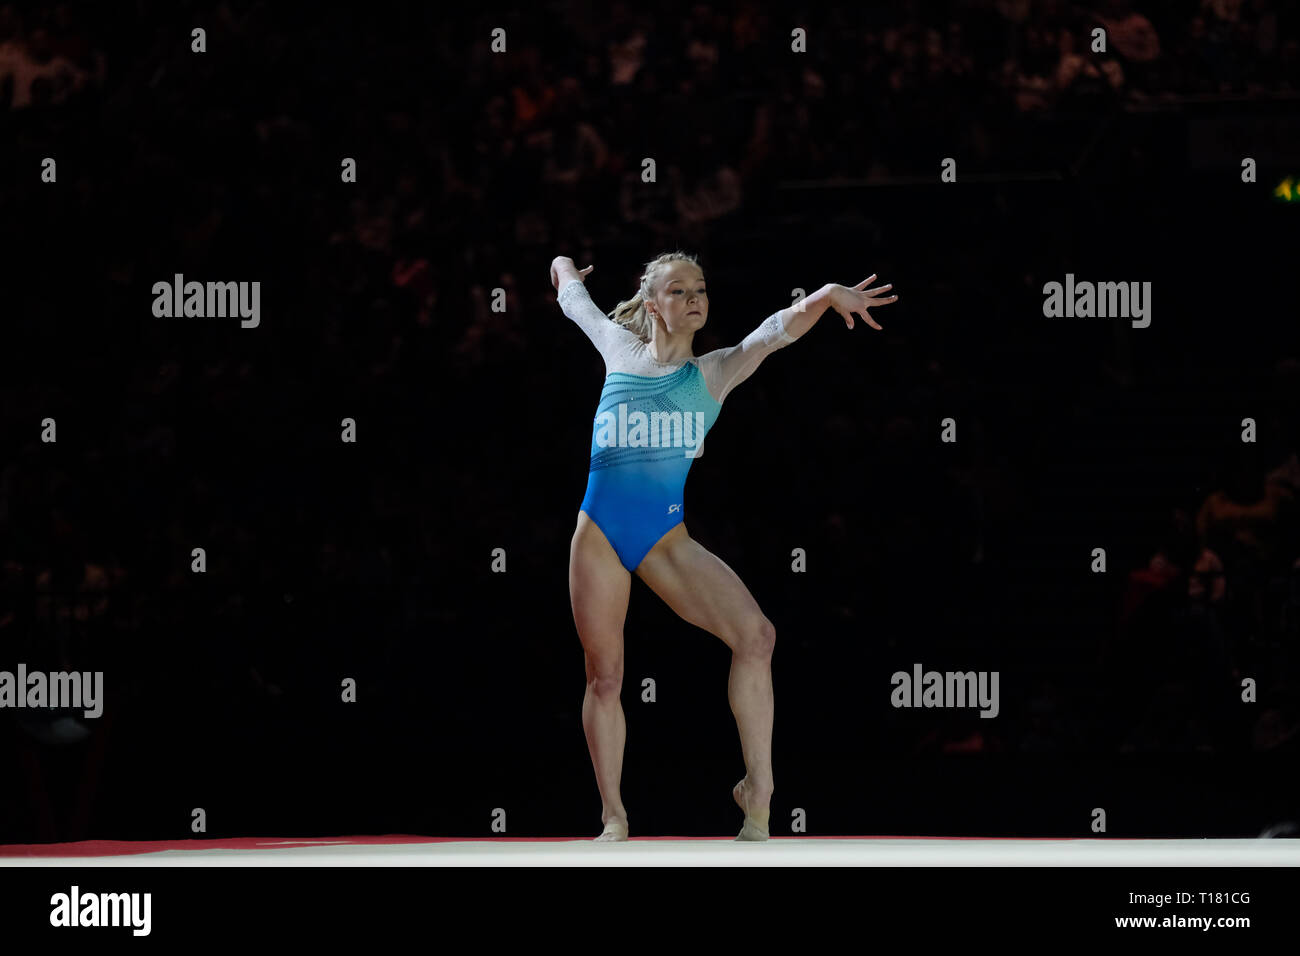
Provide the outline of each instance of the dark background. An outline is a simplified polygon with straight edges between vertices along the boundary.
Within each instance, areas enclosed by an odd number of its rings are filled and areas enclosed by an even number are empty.
[[[601,806],[582,730],[583,658],[568,604],[567,563],[603,368],[594,348],[555,305],[547,264],[559,253],[596,267],[586,286],[604,311],[632,295],[645,261],[678,247],[701,256],[713,307],[696,353],[736,342],[801,289],[880,276],[901,298],[850,333],[833,312],[732,394],[686,489],[690,532],[737,570],[776,627],[773,834],[803,807],[811,834],[1087,836],[1092,807],[1106,808],[1110,836],[1251,836],[1298,818],[1300,374],[1295,287],[1297,209],[1273,190],[1300,169],[1296,6],[1281,2],[971,2],[814,7],[716,4],[345,9],[259,2],[0,5],[0,219],[7,239],[0,339],[0,669],[106,671],[105,717],[72,723],[27,711],[0,712],[0,842],[188,838],[191,809],[208,811],[208,836],[391,833],[489,837],[492,809],[506,809],[509,835],[596,835]],[[729,789],[745,772],[726,696],[728,648],[677,618],[637,582],[626,626],[624,797],[634,836],[730,834],[741,822]],[[1000,671],[1001,713],[892,709],[890,674],[925,669]],[[1152,282],[1152,321],[1044,318],[1042,286],[1070,272],[1080,280]],[[153,282],[261,281],[263,320],[153,318]],[[1109,18],[1110,53],[1087,51],[1098,17]],[[1196,567],[1224,570],[1219,590],[1193,587]],[[1134,7],[1159,38],[1159,55],[1143,47]],[[42,157],[57,158],[58,184],[39,182]],[[789,52],[793,27],[806,27],[810,53]],[[657,158],[659,182],[640,183],[642,157]],[[359,182],[340,183],[342,157],[357,159]],[[357,419],[358,444],[338,440],[343,417]],[[359,703],[339,702],[343,678],[358,680]],[[507,29],[508,53],[489,52],[492,28]],[[808,550],[808,573],[790,573],[793,547]],[[1241,678],[1258,681],[1258,703],[1240,702]],[[942,158],[957,159],[957,183],[938,181]],[[1258,421],[1258,444],[1240,442],[1242,418]],[[58,444],[40,443],[44,417],[57,419]],[[1258,160],[1258,183],[1240,182],[1244,156]],[[207,573],[190,572],[191,548],[207,549]],[[207,53],[190,52],[192,27],[207,29]],[[957,444],[938,441],[944,417],[957,420]],[[496,287],[508,290],[506,314],[487,310]],[[1107,549],[1107,573],[1090,571],[1092,548]],[[507,549],[508,573],[490,573],[495,547]],[[657,703],[640,702],[643,678],[657,681]]]

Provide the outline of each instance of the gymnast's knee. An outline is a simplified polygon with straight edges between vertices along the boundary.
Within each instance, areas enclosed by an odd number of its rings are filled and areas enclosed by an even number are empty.
[[[590,692],[601,698],[620,698],[623,679],[621,663],[617,668],[599,669],[593,672],[589,670],[588,685]]]
[[[770,657],[774,650],[776,632],[773,623],[765,616],[760,614],[743,628],[740,640],[736,651],[746,656],[759,657]]]

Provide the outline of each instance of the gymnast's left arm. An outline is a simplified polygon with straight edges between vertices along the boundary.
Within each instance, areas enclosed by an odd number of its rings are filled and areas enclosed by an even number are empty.
[[[848,328],[853,329],[855,315],[874,328],[883,329],[869,314],[868,309],[897,301],[898,295],[883,295],[892,288],[892,283],[869,290],[865,287],[878,277],[873,275],[852,288],[836,284],[828,284],[789,307],[772,314],[737,346],[717,350],[701,358],[701,367],[710,391],[718,402],[722,402],[731,389],[750,376],[766,355],[793,342],[807,332],[820,318],[828,308],[832,308],[844,318]]]

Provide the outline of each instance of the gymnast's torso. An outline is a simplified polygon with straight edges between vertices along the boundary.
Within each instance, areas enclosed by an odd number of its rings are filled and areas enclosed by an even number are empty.
[[[663,534],[684,520],[683,491],[692,462],[702,453],[705,435],[716,421],[728,392],[750,374],[767,353],[794,340],[785,333],[779,312],[770,316],[739,345],[668,364],[654,360],[649,344],[607,317],[592,301],[582,281],[570,280],[561,290],[557,300],[563,311],[581,327],[605,360],[606,374],[593,424],[588,481],[581,508],[603,532],[626,569],[632,572]]]

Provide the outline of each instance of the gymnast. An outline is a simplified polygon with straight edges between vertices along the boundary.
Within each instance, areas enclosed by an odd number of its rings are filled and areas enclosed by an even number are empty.
[[[852,288],[832,283],[769,316],[737,345],[694,356],[692,337],[707,322],[709,305],[704,275],[694,255],[669,251],[646,264],[638,293],[607,316],[591,300],[583,282],[594,266],[578,270],[569,257],[555,257],[549,270],[560,308],[589,338],[604,359],[606,374],[593,429],[588,482],[570,549],[569,584],[574,620],[585,655],[587,684],[581,716],[603,806],[601,842],[626,841],[630,830],[619,788],[626,732],[620,697],[623,674],[623,629],[634,572],[683,619],[719,637],[733,652],[727,695],[739,729],[746,774],[733,788],[733,798],[745,814],[738,841],[767,841],[773,779],[771,745],[774,710],[771,665],[776,631],[735,571],[689,536],[684,523],[683,491],[688,471],[730,391],[751,375],[767,355],[806,334],[829,306],[853,329],[855,315],[879,331],[867,308],[896,302],[889,285],[867,289],[875,274]]]

